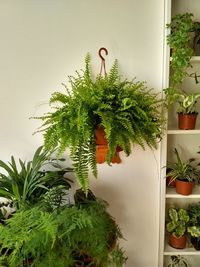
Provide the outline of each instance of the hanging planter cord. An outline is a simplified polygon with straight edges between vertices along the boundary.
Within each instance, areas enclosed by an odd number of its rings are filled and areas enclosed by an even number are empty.
[[[104,73],[105,77],[107,73],[106,72],[105,62],[105,58],[103,57],[101,53],[102,53],[103,50],[107,56],[108,54],[108,50],[105,48],[103,47],[99,49],[99,57],[101,58],[101,62],[100,75],[102,75],[102,71],[104,71]]]

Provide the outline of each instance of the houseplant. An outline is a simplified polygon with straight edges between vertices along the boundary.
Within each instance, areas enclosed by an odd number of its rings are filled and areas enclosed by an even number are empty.
[[[199,165],[194,158],[192,158],[185,162],[182,160],[179,154],[177,149],[175,147],[174,152],[176,158],[176,162],[169,162],[168,161],[167,166],[170,170],[167,174],[166,176],[172,178],[172,181],[176,179],[176,192],[183,195],[188,195],[192,193],[193,185],[195,180],[199,179],[200,173],[198,166],[200,166]]]
[[[192,32],[196,29],[195,28],[193,20],[193,14],[191,13],[184,13],[182,14],[177,14],[171,19],[171,23],[167,24],[167,28],[171,30],[167,37],[167,42],[171,49],[171,60],[170,65],[172,70],[172,74],[170,76],[171,85],[172,87],[176,87],[181,84],[183,80],[187,75],[187,68],[191,66],[190,61],[193,54],[192,43],[193,38],[191,32]]]
[[[0,169],[2,169],[2,172],[0,172],[0,197],[4,197],[10,200],[15,208],[20,209],[30,206],[34,205],[42,199],[45,193],[53,188],[57,188],[58,191],[59,189],[62,196],[62,191],[70,188],[72,181],[63,175],[68,172],[72,172],[72,168],[61,168],[61,166],[50,158],[50,153],[44,150],[41,145],[35,152],[31,161],[26,162],[19,159],[19,165],[17,168],[17,163],[13,155],[10,162],[6,163],[0,160]],[[50,170],[45,170],[45,167],[49,164],[53,164],[54,167],[51,172]]]
[[[181,90],[178,90],[172,87],[171,87],[164,90],[166,97],[167,103],[170,105],[176,103],[179,105],[177,110],[178,116],[178,128],[181,129],[187,130],[192,129],[194,129],[196,124],[196,120],[198,113],[195,108],[197,101],[200,97],[200,94],[196,93],[187,93]]]
[[[85,70],[82,72],[76,72],[76,76],[70,76],[69,81],[71,88],[66,87],[67,94],[56,92],[53,93],[49,103],[54,106],[54,110],[41,117],[36,117],[43,121],[42,128],[37,131],[44,131],[44,145],[47,150],[58,148],[58,155],[62,154],[66,148],[70,148],[70,154],[73,161],[73,166],[78,180],[85,193],[88,189],[88,171],[90,166],[94,176],[97,176],[96,160],[95,155],[96,151],[95,138],[95,129],[103,127],[108,144],[107,163],[110,164],[118,146],[124,151],[127,156],[131,153],[132,144],[138,144],[144,149],[146,143],[150,148],[155,148],[162,134],[163,118],[161,110],[162,101],[158,94],[155,94],[152,89],[147,89],[144,82],[137,82],[134,80],[130,81],[122,79],[118,71],[118,64],[116,60],[107,76],[103,77],[99,75],[93,80],[90,70],[90,57],[88,53],[85,59]]]
[[[166,226],[167,230],[170,234],[169,241],[170,246],[174,247],[175,248],[181,248],[179,249],[185,248],[186,244],[186,235],[187,225],[189,221],[189,216],[187,212],[187,210],[180,208],[181,209],[169,208],[168,212],[170,221],[168,222]]]
[[[190,239],[192,244],[196,250],[200,250],[200,226],[189,226],[187,229],[187,230],[190,235]]]
[[[191,266],[188,261],[187,259],[182,256],[178,255],[172,255],[170,258],[170,263],[169,261],[168,267],[189,267]]]
[[[171,69],[170,76],[170,87],[164,90],[166,94],[168,105],[173,104],[177,102],[179,104],[178,113],[179,124],[179,129],[194,129],[196,121],[197,113],[195,109],[195,105],[197,100],[200,96],[200,94],[191,93],[187,93],[181,90],[181,85],[183,81],[186,77],[193,77],[198,84],[198,77],[197,73],[188,74],[188,68],[192,66],[190,62],[193,54],[194,54],[193,43],[195,44],[198,40],[199,23],[193,21],[193,13],[184,13],[182,14],[177,14],[172,18],[171,23],[167,24],[167,28],[171,30],[167,37],[167,42],[171,50],[171,58],[170,65]]]
[[[193,204],[189,205],[188,209],[188,213],[190,218],[189,223],[189,227],[188,225],[187,232],[189,233],[191,242],[194,247],[196,250],[200,250],[200,204],[198,203]]]
[[[120,230],[114,220],[107,211],[107,203],[99,198],[94,200],[86,200],[88,201],[77,205],[60,205],[50,212],[47,212],[45,208],[45,202],[42,208],[37,206],[24,210],[18,210],[7,222],[5,226],[0,226],[1,244],[0,250],[2,255],[0,258],[0,263],[5,262],[11,267],[29,266],[38,267],[42,267],[46,266],[53,267],[84,267],[87,259],[88,266],[99,267],[107,266],[122,267],[126,260],[123,250],[118,247],[117,240],[122,237]],[[116,242],[113,245],[113,239]]]

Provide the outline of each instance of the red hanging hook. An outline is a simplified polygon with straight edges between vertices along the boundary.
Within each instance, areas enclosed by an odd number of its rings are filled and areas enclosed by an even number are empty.
[[[108,50],[106,48],[102,47],[103,48],[100,48],[98,53],[100,58],[101,58],[102,62],[101,61],[100,75],[102,74],[102,70],[104,69],[104,75],[106,75],[105,59],[102,55],[101,53],[102,53],[103,50],[107,56],[108,54]]]

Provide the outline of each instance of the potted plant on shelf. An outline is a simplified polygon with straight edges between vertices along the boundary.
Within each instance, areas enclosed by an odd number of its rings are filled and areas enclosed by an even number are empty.
[[[178,255],[172,255],[170,258],[170,260],[168,266],[169,267],[190,267],[190,265],[188,261],[185,257]]]
[[[199,74],[195,73],[188,74],[188,68],[192,66],[190,62],[192,56],[194,52],[193,46],[194,38],[194,34],[199,28],[199,23],[193,21],[193,13],[185,13],[181,14],[178,14],[173,17],[170,24],[167,24],[167,28],[171,29],[171,31],[167,37],[167,42],[171,49],[171,58],[170,65],[171,69],[170,76],[170,87],[164,90],[166,94],[167,101],[169,105],[173,104],[177,102],[179,104],[178,113],[178,125],[179,129],[183,129],[187,130],[195,128],[196,120],[198,114],[195,109],[195,105],[200,94],[194,93],[187,93],[181,90],[181,85],[185,77],[191,77],[195,78],[195,82],[198,83]]]
[[[174,151],[176,158],[176,162],[169,162],[168,161],[167,166],[170,170],[167,174],[166,176],[171,178],[171,181],[176,181],[176,191],[178,194],[185,195],[190,195],[192,192],[193,187],[195,180],[199,180],[200,174],[199,167],[198,169],[199,163],[195,161],[197,160],[193,158],[192,158],[185,162],[182,160],[179,154],[177,149],[175,147]]]
[[[168,212],[170,221],[168,222],[166,226],[167,230],[170,234],[169,239],[169,245],[175,248],[181,249],[185,248],[186,244],[186,235],[187,225],[189,221],[189,216],[187,212],[187,210],[180,208],[181,209],[169,208]]]
[[[189,227],[188,225],[187,232],[188,232],[190,236],[190,240],[192,244],[196,250],[200,250],[200,203],[197,203],[189,205],[188,209],[188,213],[190,218],[189,223]]]
[[[88,53],[85,59],[85,70],[82,72],[77,72],[75,76],[70,76],[69,81],[71,88],[66,87],[66,94],[55,91],[50,99],[50,104],[54,106],[54,110],[43,116],[37,118],[43,121],[42,127],[39,131],[44,131],[44,145],[47,150],[58,148],[58,155],[62,154],[66,148],[70,148],[70,153],[75,173],[82,188],[87,194],[88,186],[88,172],[91,167],[94,176],[97,176],[96,155],[95,132],[98,128],[105,133],[105,139],[108,147],[106,159],[108,164],[110,164],[117,151],[122,149],[127,156],[131,153],[132,145],[138,144],[144,149],[146,144],[151,148],[156,148],[157,144],[161,138],[164,120],[162,115],[161,108],[163,101],[152,89],[147,89],[144,82],[129,81],[120,77],[118,70],[118,63],[115,61],[109,73],[103,77],[99,75],[93,80],[90,70],[90,57]]]
[[[183,91],[179,90],[174,89],[176,88],[171,87],[164,90],[166,97],[167,103],[170,105],[176,103],[178,103],[179,106],[177,110],[178,116],[178,127],[179,129],[190,130],[195,129],[196,123],[196,121],[198,113],[195,108],[196,106],[197,101],[200,97],[200,94],[196,93],[187,93]]]

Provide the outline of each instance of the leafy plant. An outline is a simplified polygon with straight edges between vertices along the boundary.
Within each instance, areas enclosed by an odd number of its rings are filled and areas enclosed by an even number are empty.
[[[176,162],[168,162],[167,166],[169,169],[168,174],[167,172],[167,177],[172,177],[172,180],[176,180],[177,179],[191,182],[199,179],[200,173],[199,169],[198,168],[199,164],[194,164],[195,160],[194,158],[189,159],[188,161],[184,162],[183,161],[180,156],[177,149],[175,147],[174,151],[176,158]]]
[[[199,244],[200,246],[200,205],[198,202],[197,204],[193,204],[189,205],[188,209],[188,213],[190,217],[189,225],[187,229],[187,231],[190,235],[191,239],[191,242],[195,248],[199,250],[200,249]]]
[[[37,267],[49,266],[50,267],[66,267],[83,266],[85,258],[89,259],[89,266],[105,266],[122,267],[126,260],[123,250],[115,243],[113,247],[113,240],[117,241],[122,235],[117,225],[114,220],[106,210],[107,206],[106,202],[99,199],[94,201],[88,201],[86,205],[72,206],[67,206],[57,209],[50,213],[37,207],[25,210],[17,211],[7,222],[5,226],[0,226],[1,244],[1,255],[0,262],[6,262],[11,267],[16,267],[27,266],[25,263],[32,262],[30,266]]]
[[[171,23],[167,24],[167,28],[172,30],[171,31],[167,37],[167,42],[170,47],[172,52],[171,61],[172,74],[170,78],[171,78],[172,87],[176,87],[177,85],[181,84],[183,80],[187,75],[187,68],[191,66],[191,65],[190,61],[193,54],[193,50],[191,47],[192,41],[192,37],[191,32],[195,30],[194,29],[193,14],[191,13],[186,13],[182,14],[178,14],[173,17],[172,16]]]
[[[188,213],[190,217],[190,225],[193,226],[199,225],[200,227],[200,204],[198,203],[196,204],[192,203],[194,204],[190,204],[188,208]]]
[[[179,105],[177,112],[179,113],[186,114],[192,114],[197,113],[195,109],[196,104],[198,99],[200,98],[200,94],[196,93],[192,93],[190,94],[183,91],[178,90],[172,87],[169,88],[165,89],[164,88],[165,95],[166,93],[166,98],[169,105],[173,104],[177,102]]]
[[[168,222],[166,226],[168,231],[168,232],[173,233],[171,234],[177,237],[180,237],[184,235],[185,234],[187,229],[187,225],[189,221],[189,216],[187,212],[187,210],[180,208],[181,209],[170,208],[168,211],[169,216],[170,220],[170,222]]]
[[[138,144],[144,149],[146,144],[151,148],[156,148],[157,144],[161,137],[162,133],[163,119],[161,111],[162,102],[161,98],[150,89],[147,88],[144,82],[122,80],[119,74],[117,61],[115,61],[108,75],[104,77],[98,75],[93,81],[90,69],[90,57],[88,53],[85,59],[85,70],[82,72],[76,72],[76,76],[69,76],[70,89],[64,84],[67,93],[54,92],[50,99],[50,104],[55,110],[37,118],[42,120],[43,124],[38,131],[44,132],[44,143],[46,150],[51,150],[58,147],[58,155],[62,154],[66,148],[70,148],[70,154],[73,161],[73,166],[78,180],[85,193],[88,189],[88,172],[91,167],[94,176],[97,176],[96,160],[95,129],[98,125],[103,126],[108,144],[107,163],[110,164],[112,159],[115,154],[117,146],[121,147],[127,156],[131,153],[132,144]]]
[[[73,170],[69,168],[65,169],[58,169],[55,171],[46,171],[42,169],[49,159],[50,153],[44,150],[43,151],[43,147],[39,147],[36,151],[31,161],[26,162],[19,159],[19,168],[13,155],[10,162],[6,163],[0,160],[0,168],[2,168],[4,172],[0,174],[0,196],[11,200],[16,208],[24,208],[27,206],[31,206],[35,204],[40,202],[46,192],[51,188],[59,186],[63,186],[62,190],[71,188],[70,182],[72,181],[67,178],[63,177],[64,173]]]
[[[200,226],[189,226],[187,229],[188,232],[191,236],[196,237],[200,239]]]
[[[182,256],[178,255],[172,255],[170,258],[170,263],[169,261],[168,267],[190,267],[190,265],[187,259]]]

